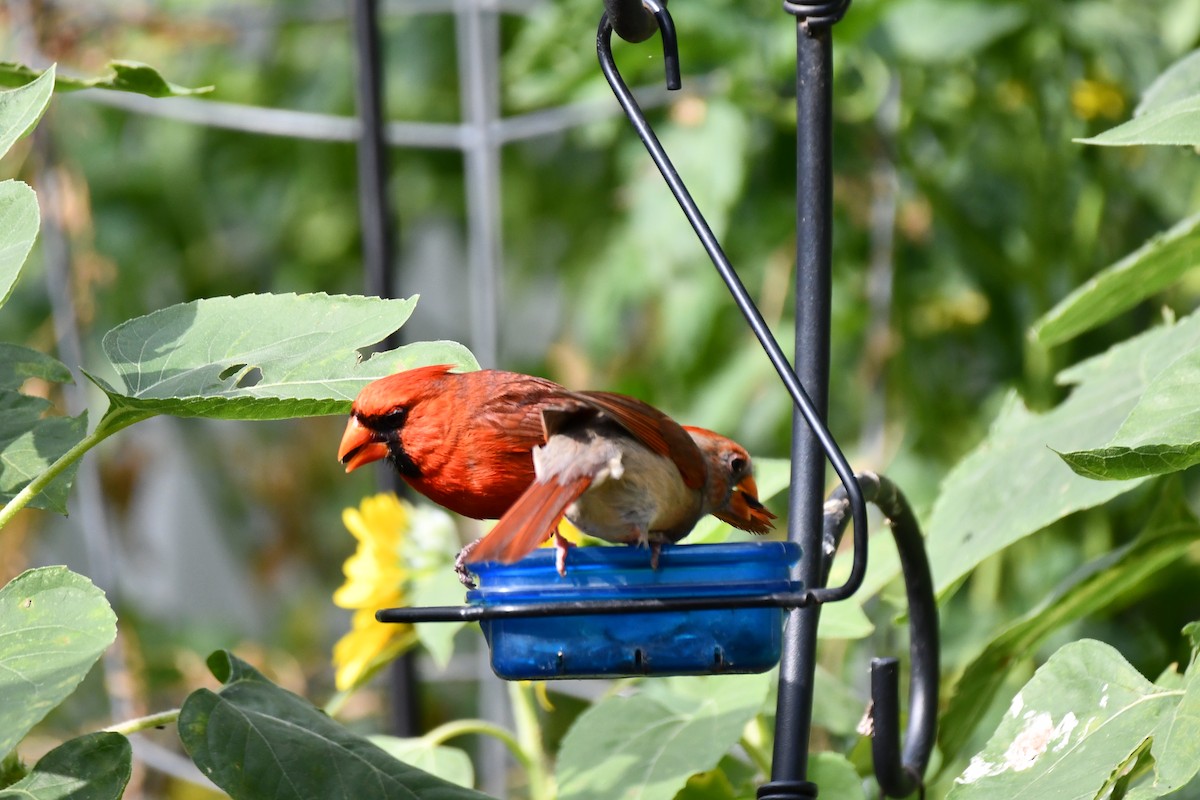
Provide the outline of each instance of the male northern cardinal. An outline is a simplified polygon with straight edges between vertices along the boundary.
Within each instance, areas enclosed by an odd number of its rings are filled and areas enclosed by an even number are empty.
[[[545,442],[541,412],[549,403],[560,402],[570,394],[564,387],[543,378],[494,370],[453,373],[447,364],[413,369],[376,380],[364,387],[354,402],[337,456],[349,472],[370,462],[386,458],[413,489],[455,513],[479,519],[500,518],[535,479],[531,450]]]
[[[758,500],[750,457],[738,443],[705,429],[681,426],[656,409],[634,398],[603,392],[570,392],[547,403],[540,411],[547,442],[532,451],[536,479],[488,534],[465,548],[459,557],[460,574],[468,584],[465,565],[485,561],[515,562],[554,534],[558,548],[558,572],[565,574],[566,542],[557,535],[558,522],[565,516],[582,531],[608,541],[651,546],[651,564],[656,567],[660,546],[683,538],[703,516],[710,513],[742,530],[765,534],[774,516]]]

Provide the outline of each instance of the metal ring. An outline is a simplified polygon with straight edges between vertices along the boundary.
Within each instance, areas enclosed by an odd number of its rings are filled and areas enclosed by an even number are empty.
[[[802,0],[783,0],[783,10],[799,18],[807,30],[811,31],[829,27],[841,20],[849,8],[851,0],[826,0],[822,2],[814,2]]]

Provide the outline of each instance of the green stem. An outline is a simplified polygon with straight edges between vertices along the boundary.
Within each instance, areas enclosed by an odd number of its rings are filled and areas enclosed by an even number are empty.
[[[0,790],[5,789],[28,775],[29,770],[22,761],[16,749],[15,749],[0,759]]]
[[[514,682],[508,684],[517,737],[522,750],[527,754],[529,760],[526,766],[529,781],[529,792],[530,800],[555,800],[555,792],[553,781],[548,769],[547,758],[543,747],[541,727],[537,716],[536,703],[532,686],[529,682]]]
[[[119,733],[127,736],[134,733],[153,728],[159,728],[177,722],[181,709],[175,709],[125,721],[105,728],[104,731]]]
[[[465,719],[448,722],[428,732],[422,738],[432,746],[436,746],[459,736],[476,734],[489,735],[499,740],[506,746],[525,769],[532,770],[531,758],[522,748],[521,744],[513,734],[505,728],[483,720],[475,719]]]
[[[144,412],[134,413],[124,412],[110,413],[111,409],[101,419],[97,427],[61,456],[15,495],[0,511],[0,530],[4,527],[8,522],[57,477],[85,453],[111,435],[133,423],[153,415]]]
[[[772,773],[771,759],[767,755],[762,748],[750,742],[747,737],[743,736],[740,741],[741,746],[751,760],[763,775],[770,777]]]

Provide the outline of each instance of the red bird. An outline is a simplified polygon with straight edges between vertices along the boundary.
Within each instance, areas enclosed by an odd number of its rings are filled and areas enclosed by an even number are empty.
[[[571,392],[544,405],[540,412],[547,442],[532,451],[536,479],[488,534],[465,548],[459,557],[460,572],[466,584],[465,565],[483,561],[516,562],[554,534],[559,551],[558,570],[564,574],[566,542],[557,535],[557,526],[564,516],[587,534],[613,542],[651,546],[654,567],[662,544],[683,539],[703,516],[710,513],[734,526],[757,534],[769,531],[774,516],[759,502],[750,457],[738,443],[705,429],[681,426],[656,409],[634,398],[603,392]]]
[[[355,401],[337,454],[348,472],[373,461],[387,459],[414,490],[455,513],[479,519],[500,518],[535,479],[531,450],[545,442],[541,412],[546,406],[562,402],[571,392],[549,380],[521,374],[491,370],[451,373],[452,366],[440,365],[413,369],[373,381],[362,390]]]

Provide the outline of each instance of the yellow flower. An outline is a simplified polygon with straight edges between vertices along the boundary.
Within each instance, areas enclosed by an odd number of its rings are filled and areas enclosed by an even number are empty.
[[[415,642],[415,635],[409,625],[382,624],[376,621],[374,616],[375,608],[360,608],[353,614],[351,630],[336,643],[333,650],[333,662],[336,667],[336,685],[339,691],[347,691],[362,684],[375,672],[377,668],[406,650]]]
[[[1076,116],[1084,120],[1090,120],[1100,117],[1116,119],[1123,114],[1125,107],[1125,98],[1119,87],[1111,82],[1087,79],[1080,79],[1073,84],[1070,97],[1072,108]]]
[[[400,557],[401,548],[409,525],[409,505],[398,499],[394,494],[386,493],[363,499],[359,508],[343,509],[342,522],[358,541],[356,552],[344,563],[343,570],[347,580],[333,595],[334,604],[347,609],[374,608],[398,604],[407,572]]]
[[[343,511],[343,523],[357,541],[357,551],[344,562],[345,583],[333,594],[334,604],[354,611],[351,628],[334,646],[333,657],[338,691],[348,691],[362,685],[383,665],[411,646],[417,639],[411,625],[378,623],[373,614],[381,608],[407,605],[415,580],[433,570],[449,570],[456,545],[452,523],[448,515],[437,509],[415,507],[389,492],[365,498],[358,508],[348,508]]]

